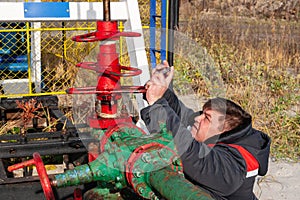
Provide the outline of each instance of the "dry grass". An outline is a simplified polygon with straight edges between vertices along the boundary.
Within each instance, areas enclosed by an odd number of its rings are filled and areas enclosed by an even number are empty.
[[[271,19],[267,20],[262,20],[246,18],[230,17],[225,17],[213,15],[200,15],[197,13],[189,13],[190,18],[184,18],[185,22],[181,26],[181,31],[187,34],[204,47],[213,58],[215,64],[220,70],[226,93],[226,97],[237,102],[253,115],[254,123],[254,127],[263,131],[270,135],[272,139],[272,143],[271,152],[274,157],[286,157],[294,159],[300,159],[300,88],[299,89],[300,81],[300,25],[295,22],[290,22]],[[185,81],[189,81],[192,84],[195,91],[204,96],[209,96],[205,81],[203,77],[197,73],[192,73],[198,70],[194,66],[177,60],[175,65],[182,75]]]

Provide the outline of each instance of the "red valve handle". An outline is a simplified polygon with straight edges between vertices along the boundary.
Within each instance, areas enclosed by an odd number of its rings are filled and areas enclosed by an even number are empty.
[[[104,74],[114,75],[116,76],[125,77],[136,76],[141,74],[142,72],[142,70],[137,68],[126,66],[124,66],[120,65],[120,69],[123,70],[127,71],[124,73],[118,73],[110,71],[104,71]]]
[[[66,93],[71,94],[92,94],[109,95],[113,95],[123,93],[146,93],[146,90],[144,86],[121,86],[121,89],[101,91],[96,90],[96,87],[86,87],[70,88],[66,90]]]
[[[142,70],[134,67],[119,65],[117,66],[115,66],[120,68],[120,70],[124,70],[125,73],[121,73],[114,72],[107,70],[99,69],[97,66],[97,62],[83,62],[79,63],[75,66],[85,69],[87,69],[95,71],[104,75],[111,75],[123,77],[127,77],[140,75],[142,72]]]
[[[108,32],[102,31],[104,32],[96,31],[98,32],[86,33],[88,34],[79,35],[72,37],[72,40],[78,42],[93,42],[107,40],[116,40],[120,38],[121,37],[140,37],[141,35],[140,33],[132,32],[125,32],[111,31],[113,32],[106,31]]]
[[[34,154],[33,152],[33,159],[25,161],[21,163],[16,164],[8,167],[8,171],[11,172],[17,169],[23,168],[27,166],[35,165],[37,170],[38,175],[39,175],[42,188],[43,189],[46,200],[55,200],[54,194],[52,189],[50,181],[48,176],[43,162],[39,154],[40,153],[35,152]]]

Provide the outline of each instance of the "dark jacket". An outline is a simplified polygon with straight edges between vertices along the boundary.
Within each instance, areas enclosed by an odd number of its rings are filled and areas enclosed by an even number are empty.
[[[270,147],[270,138],[265,134],[252,128],[252,124],[251,119],[240,126],[232,130],[210,138],[203,142],[199,142],[194,139],[187,127],[193,124],[193,118],[201,113],[195,113],[181,102],[173,92],[167,90],[162,98],[152,105],[141,110],[141,116],[150,132],[160,132],[159,123],[166,123],[167,129],[171,131],[173,135],[175,145],[183,163],[183,167],[186,178],[195,184],[206,190],[216,199],[243,200],[255,200],[256,198],[253,192],[253,188],[256,175],[246,178],[247,168],[245,159],[237,149],[230,146],[227,144],[233,144],[241,146],[249,152],[255,157],[259,164],[258,175],[264,176],[268,169],[268,162]]]

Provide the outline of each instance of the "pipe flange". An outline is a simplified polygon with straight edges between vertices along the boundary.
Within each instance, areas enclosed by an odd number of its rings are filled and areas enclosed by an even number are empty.
[[[155,142],[149,143],[141,146],[135,149],[128,159],[126,167],[126,173],[125,173],[127,181],[137,194],[138,193],[142,198],[151,199],[154,193],[151,187],[148,183],[148,176],[151,171],[158,170],[167,166],[173,165],[174,161],[177,160],[178,156],[176,152],[172,149],[160,143]],[[183,170],[180,163],[180,166],[176,166],[172,169],[179,171]]]
[[[105,148],[109,138],[114,134],[112,133],[114,133],[123,129],[128,128],[138,129],[143,135],[147,135],[147,133],[142,129],[136,126],[135,124],[131,123],[120,123],[122,124],[118,124],[108,129],[107,130],[102,137],[100,141],[100,152],[104,152],[106,150]]]

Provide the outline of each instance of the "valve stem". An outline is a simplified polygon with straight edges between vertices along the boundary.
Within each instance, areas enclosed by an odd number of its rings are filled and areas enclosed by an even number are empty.
[[[112,20],[110,18],[110,0],[103,0],[103,21],[108,21]]]

